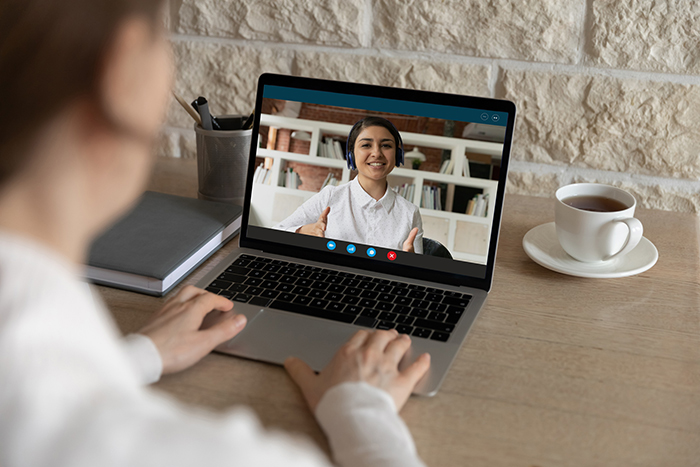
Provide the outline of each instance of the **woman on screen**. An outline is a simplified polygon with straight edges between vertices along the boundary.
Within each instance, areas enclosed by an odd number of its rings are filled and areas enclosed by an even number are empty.
[[[350,182],[339,186],[328,186],[308,200],[286,219],[273,228],[287,231],[392,249],[398,249],[408,252],[423,253],[422,240],[423,236],[422,221],[418,207],[395,193],[388,185],[387,178],[394,168],[404,163],[404,151],[400,134],[390,121],[380,117],[365,117],[353,126],[348,136],[346,160],[349,168],[358,172],[357,177]]]

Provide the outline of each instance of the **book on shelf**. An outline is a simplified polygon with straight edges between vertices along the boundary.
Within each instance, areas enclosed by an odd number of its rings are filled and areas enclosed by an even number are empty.
[[[421,203],[421,207],[429,209],[438,210],[442,210],[442,206],[441,197],[442,192],[441,187],[431,186],[424,186],[423,189]]]
[[[283,186],[288,188],[297,189],[301,185],[301,181],[300,177],[298,173],[294,172],[293,168],[288,168],[285,172],[284,184]]]
[[[321,187],[321,189],[325,188],[327,186],[338,186],[339,182],[339,181],[334,175],[332,172],[329,172]]]
[[[85,269],[86,278],[95,283],[158,296],[165,294],[235,235],[240,230],[242,207],[234,205],[147,191],[135,207],[93,242]]]
[[[471,199],[467,205],[466,214],[475,216],[480,217],[486,217],[488,209],[488,194],[478,194]]]
[[[261,163],[256,169],[254,175],[254,184],[270,184],[271,176],[271,170],[263,167],[265,166]]]

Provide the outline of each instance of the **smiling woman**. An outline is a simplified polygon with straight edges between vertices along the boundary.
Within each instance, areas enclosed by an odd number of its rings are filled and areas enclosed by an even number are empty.
[[[403,142],[399,133],[390,121],[380,117],[366,117],[353,125],[348,137],[346,160],[349,168],[358,172],[357,178],[341,186],[328,186],[300,206],[294,213],[273,228],[281,230],[392,249],[398,249],[408,252],[422,253],[422,240],[423,236],[422,221],[419,208],[394,192],[388,185],[387,178],[394,168],[403,164],[404,160]]]

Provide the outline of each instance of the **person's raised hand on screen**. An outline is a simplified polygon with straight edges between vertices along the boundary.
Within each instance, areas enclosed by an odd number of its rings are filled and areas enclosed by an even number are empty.
[[[288,358],[283,365],[294,382],[298,385],[312,412],[315,412],[316,407],[327,390],[344,382],[357,382],[362,381],[385,391],[392,397],[398,411],[402,408],[414,388],[430,367],[430,354],[423,354],[413,363],[400,372],[397,365],[411,346],[411,338],[394,330],[386,331],[373,331],[361,330],[351,337],[349,341],[341,347],[332,360],[318,375],[305,362],[295,357]]]
[[[301,233],[306,235],[310,235],[320,237],[325,237],[325,233],[327,224],[327,217],[330,212],[330,207],[326,207],[319,217],[316,223],[310,224],[305,225],[296,230],[296,233]]]
[[[192,286],[186,286],[167,302],[161,310],[153,314],[147,323],[139,332],[151,339],[161,355],[163,366],[163,374],[173,373],[189,367],[211,352],[218,345],[232,338],[242,330],[247,322],[245,316],[232,313],[233,303],[226,298]],[[200,329],[205,316],[210,312],[222,314],[214,325],[206,329]]]
[[[418,228],[416,227],[410,231],[408,237],[403,244],[402,249],[403,251],[413,253],[414,251],[414,243],[416,236],[418,232]]]

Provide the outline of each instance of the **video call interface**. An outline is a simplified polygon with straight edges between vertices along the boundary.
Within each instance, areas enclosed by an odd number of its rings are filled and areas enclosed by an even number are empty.
[[[248,229],[249,238],[314,249],[328,254],[345,255],[480,278],[485,278],[508,114],[503,112],[267,85],[263,92]],[[349,149],[349,133],[360,120],[355,132],[355,141]]]

